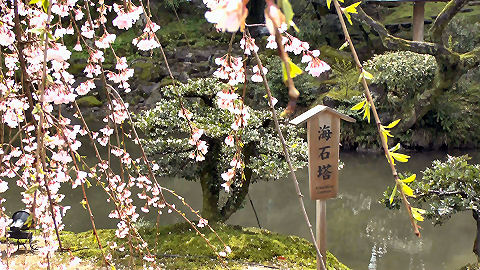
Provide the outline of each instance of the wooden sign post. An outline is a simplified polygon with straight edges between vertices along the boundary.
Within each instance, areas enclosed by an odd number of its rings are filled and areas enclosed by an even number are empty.
[[[307,123],[307,129],[309,176],[310,198],[316,201],[316,234],[317,242],[326,265],[326,199],[337,197],[338,189],[338,170],[339,154],[340,132],[340,119],[351,122],[355,122],[354,118],[341,114],[326,106],[318,105],[290,121],[291,124],[298,125],[306,121]],[[317,269],[321,268],[317,257]]]

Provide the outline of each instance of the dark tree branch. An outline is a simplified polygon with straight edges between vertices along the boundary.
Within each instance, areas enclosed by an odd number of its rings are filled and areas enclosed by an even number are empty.
[[[431,196],[432,195],[436,195],[440,197],[450,196],[461,195],[462,197],[466,197],[466,193],[463,191],[449,191],[451,192],[446,191],[432,190],[428,190],[427,192],[419,194],[416,194],[416,198],[419,199],[423,197]]]
[[[461,67],[462,65],[463,69],[468,71],[470,69],[480,66],[480,46],[478,47],[477,47],[471,51],[460,55]]]
[[[358,6],[357,10],[359,14],[352,14],[353,18],[362,23],[369,25],[374,31],[378,33],[384,46],[389,50],[393,50],[410,51],[422,54],[427,54],[435,56],[442,55],[449,55],[454,54],[441,44],[427,42],[413,41],[408,40],[396,37],[390,34],[387,30],[384,25],[374,19],[364,12],[362,8]]]
[[[223,207],[221,208],[220,213],[223,220],[226,220],[241,207],[245,199],[248,194],[249,186],[251,182],[251,178],[252,174],[251,169],[245,167],[245,173],[246,177],[241,186],[235,187],[230,191],[234,194],[231,194]]]
[[[17,48],[20,67],[22,73],[21,79],[21,83],[23,92],[27,97],[30,108],[25,112],[28,122],[34,119],[32,115],[32,111],[35,106],[32,94],[31,88],[33,88],[28,74],[26,71],[26,63],[23,52],[24,44],[21,39],[23,30],[22,31],[21,24],[18,9],[18,0],[14,0],[14,28],[15,36],[17,44]],[[36,123],[34,120],[34,124]]]
[[[442,44],[442,35],[445,28],[451,20],[470,0],[451,0],[444,8],[437,17],[434,22],[430,30],[431,40],[432,42]]]

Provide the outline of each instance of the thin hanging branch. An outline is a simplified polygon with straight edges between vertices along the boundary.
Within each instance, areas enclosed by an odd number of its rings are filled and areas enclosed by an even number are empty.
[[[46,161],[46,155],[44,145],[44,127],[45,117],[43,112],[44,108],[44,95],[46,87],[47,79],[47,58],[49,39],[48,34],[50,30],[51,6],[52,5],[48,5],[47,14],[47,19],[45,28],[44,39],[44,54],[42,70],[42,82],[39,90],[40,100],[39,100],[41,107],[39,111],[40,119],[36,129],[37,137],[36,162],[36,174],[35,178],[37,182],[39,182],[40,168],[44,173],[43,179],[49,202],[49,207],[53,222],[59,246],[60,251],[64,250],[62,246],[60,235],[53,208],[53,203],[48,181]],[[35,214],[33,211],[33,217]]]
[[[380,137],[383,149],[389,163],[394,180],[398,190],[400,191],[402,200],[409,215],[410,220],[414,233],[420,238],[420,234],[419,227],[414,219],[410,203],[408,201],[402,187],[403,182],[401,182],[394,164],[392,156],[388,148],[387,141],[381,130],[381,122],[378,115],[377,111],[370,92],[368,84],[364,76],[361,76],[361,82],[363,86],[365,94],[372,110],[373,115],[376,123],[378,132]],[[347,29],[345,22],[343,18],[342,11],[340,6],[337,0],[333,0],[334,5],[344,33],[346,41],[348,42],[351,52],[358,69],[363,73],[363,68],[360,62],[352,41]]]
[[[318,257],[320,262],[320,266],[322,270],[326,270],[322,255],[316,241],[310,221],[304,205],[303,198],[295,172],[291,162],[287,144],[286,143],[279,125],[278,117],[273,105],[272,100],[272,96],[270,88],[266,77],[263,71],[263,66],[261,61],[256,51],[254,49],[253,52],[256,61],[259,68],[260,75],[262,76],[264,86],[267,93],[268,97],[269,106],[271,111],[277,133],[281,143],[283,152],[290,171],[290,175],[296,191],[300,206],[302,212],[314,245]],[[248,29],[246,29],[246,34],[250,37]],[[287,71],[288,78],[290,76],[288,69]],[[282,43],[276,43],[280,45]]]

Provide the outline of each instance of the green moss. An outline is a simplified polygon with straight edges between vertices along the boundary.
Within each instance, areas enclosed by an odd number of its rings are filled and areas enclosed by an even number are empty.
[[[293,269],[316,269],[316,260],[313,245],[305,239],[299,237],[283,235],[256,228],[250,228],[221,224],[213,224],[212,226],[221,239],[232,249],[232,253],[226,258],[226,262],[230,269],[244,269],[245,265],[254,264],[287,267]],[[157,262],[164,264],[167,269],[224,269],[214,253],[207,245],[205,241],[193,230],[189,224],[182,223],[161,227],[157,230],[152,226],[143,226],[138,230],[144,239],[154,251],[157,256]],[[70,232],[61,233],[62,243],[71,249],[76,256],[101,262],[101,254],[92,231],[75,234]],[[107,246],[108,242],[116,241],[119,246],[123,243],[115,239],[115,233],[113,229],[97,230],[103,246]],[[216,249],[221,250],[222,246],[215,235],[208,228],[198,228]],[[331,253],[327,254],[328,269],[343,270],[350,269],[338,261]],[[113,252],[112,255],[117,262],[127,263],[124,259],[129,252]]]
[[[179,21],[176,19],[165,25],[158,31],[158,36],[163,45],[168,49],[172,49],[187,45],[196,48],[201,48],[218,44],[219,41],[227,44],[231,35],[224,33],[218,33],[214,30],[212,25],[207,22],[203,16],[196,15],[182,19]]]
[[[77,100],[77,104],[81,107],[97,107],[102,106],[103,103],[93,96],[85,96],[83,97],[82,97]]]

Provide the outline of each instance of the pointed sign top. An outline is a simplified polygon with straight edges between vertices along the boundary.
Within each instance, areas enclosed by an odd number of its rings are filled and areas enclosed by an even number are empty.
[[[305,121],[319,113],[324,111],[332,114],[346,121],[351,122],[356,122],[356,120],[346,115],[340,113],[329,107],[322,105],[318,105],[302,114],[290,121],[291,124],[297,125],[305,122]]]

